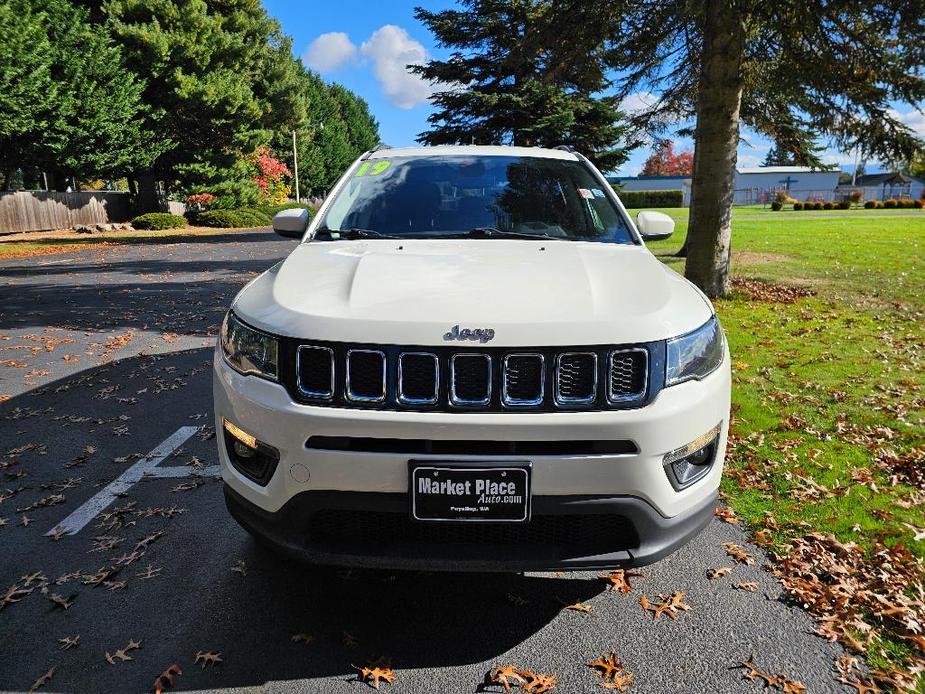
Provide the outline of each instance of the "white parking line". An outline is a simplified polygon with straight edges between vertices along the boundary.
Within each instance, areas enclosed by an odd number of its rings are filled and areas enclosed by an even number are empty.
[[[165,470],[155,471],[156,466],[194,434],[198,428],[194,426],[183,426],[155,448],[145,457],[126,470],[116,479],[87,501],[62,521],[47,532],[45,536],[51,536],[62,531],[66,534],[72,535],[77,533],[95,517],[146,475],[158,477],[179,476],[172,474],[163,475],[157,474]]]
[[[144,476],[147,478],[159,478],[208,477],[217,478],[221,476],[219,464],[198,469],[187,466],[160,467],[147,471]]]

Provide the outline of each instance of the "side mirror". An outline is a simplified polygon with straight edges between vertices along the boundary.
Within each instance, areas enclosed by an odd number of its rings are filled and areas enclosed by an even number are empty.
[[[654,211],[642,211],[638,213],[636,220],[637,227],[644,240],[651,241],[667,239],[673,234],[675,223],[671,217],[663,213]]]
[[[275,232],[279,235],[288,238],[295,238],[299,239],[304,235],[309,223],[309,211],[304,208],[284,209],[274,216],[272,225]]]

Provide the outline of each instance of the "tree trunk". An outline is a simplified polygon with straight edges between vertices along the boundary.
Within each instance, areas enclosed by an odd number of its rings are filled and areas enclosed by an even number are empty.
[[[735,4],[720,0],[705,0],[703,52],[698,93],[694,159],[685,276],[712,298],[726,296],[729,288],[729,267],[731,236],[731,211],[734,194],[736,156],[739,139],[739,111],[743,87],[743,62],[745,39],[743,19]]]
[[[136,206],[138,214],[160,211],[160,202],[157,192],[156,179],[153,173],[149,171],[140,172],[134,177],[137,181],[138,191],[136,198]]]

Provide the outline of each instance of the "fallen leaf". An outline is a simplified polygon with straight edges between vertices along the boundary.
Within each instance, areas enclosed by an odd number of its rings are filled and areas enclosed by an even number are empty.
[[[729,567],[710,568],[707,573],[707,577],[712,580],[727,575],[731,573],[733,569]]]
[[[752,656],[745,661],[741,661],[736,667],[745,669],[744,678],[749,679],[760,679],[764,681],[766,687],[771,686],[780,689],[787,694],[806,694],[806,687],[801,682],[788,679],[781,675],[773,675],[759,669],[755,664]]]
[[[291,636],[290,640],[297,643],[302,642],[307,645],[313,642],[315,638],[311,635],[306,633],[299,633]]]
[[[0,611],[9,604],[18,602],[27,595],[31,594],[32,590],[26,590],[22,588],[17,584],[13,584],[0,598]]]
[[[54,673],[58,666],[53,666],[43,675],[36,680],[33,684],[29,691],[30,693],[36,691],[42,687],[51,680]]]
[[[238,573],[243,576],[247,576],[247,570],[245,560],[238,560],[235,564],[230,570],[234,572]]]
[[[751,592],[757,592],[758,588],[757,582],[749,582],[743,580],[733,586],[734,588]]]
[[[60,649],[65,650],[69,650],[70,648],[79,646],[79,642],[80,636],[78,635],[74,637],[65,637],[57,640],[61,643]]]
[[[609,689],[615,689],[621,692],[626,692],[633,679],[633,674],[627,671],[617,657],[615,651],[608,655],[603,655],[595,661],[585,664],[596,672],[603,678],[602,686]]]
[[[535,673],[529,670],[520,670],[519,674],[527,680],[522,686],[523,691],[533,694],[543,694],[550,691],[556,687],[557,679],[555,674],[543,673]]]
[[[60,607],[66,611],[72,605],[78,594],[75,593],[65,598],[56,593],[51,593],[48,598],[56,607]]]
[[[197,651],[194,660],[194,664],[201,663],[202,669],[205,669],[207,665],[214,665],[223,661],[220,653],[210,651],[208,652]]]
[[[663,613],[673,620],[678,619],[678,610],[686,611],[692,608],[684,602],[685,594],[683,591],[678,591],[669,596],[659,594],[659,598],[662,602],[649,601],[644,595],[640,599],[640,603],[645,612],[653,612],[654,620],[658,620]]]
[[[105,654],[105,658],[110,664],[115,665],[117,659],[122,662],[133,660],[133,658],[128,655],[128,651],[141,649],[141,642],[132,640],[130,638],[128,645],[121,649],[116,650],[114,654],[110,655],[108,651]]]
[[[158,675],[155,679],[153,687],[155,694],[162,694],[165,688],[173,686],[174,682],[174,677],[182,674],[182,671],[177,664],[172,664]]]
[[[155,567],[151,564],[148,564],[147,568],[142,572],[135,575],[142,579],[148,579],[159,576],[162,570],[162,567]]]
[[[732,509],[728,507],[717,507],[714,512],[714,516],[730,524],[739,524],[740,520]]]
[[[503,667],[497,666],[486,674],[485,680],[486,684],[501,684],[506,692],[511,692],[511,680],[519,685],[523,685],[526,681],[520,674],[518,669],[509,664]]]
[[[748,565],[752,565],[755,563],[753,558],[743,547],[731,542],[727,542],[723,544],[727,554],[738,562]]]
[[[390,684],[394,683],[396,676],[387,659],[381,658],[376,661],[370,663],[366,666],[362,667],[352,666],[359,671],[358,680],[368,684],[375,689],[379,690],[380,681],[384,681]]]
[[[642,577],[642,573],[631,571],[627,571],[623,569],[618,569],[609,573],[599,575],[598,578],[609,583],[608,590],[614,592],[618,591],[625,594],[633,590],[629,578]]]
[[[592,611],[592,607],[590,604],[582,603],[580,601],[569,605],[566,605],[564,609],[585,613],[589,613]]]

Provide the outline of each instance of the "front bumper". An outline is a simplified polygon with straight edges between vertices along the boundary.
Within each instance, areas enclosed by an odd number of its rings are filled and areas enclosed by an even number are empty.
[[[317,407],[294,403],[282,385],[232,371],[217,350],[214,363],[214,394],[217,431],[225,418],[279,452],[279,463],[265,486],[249,479],[231,465],[224,437],[218,436],[219,457],[230,511],[244,527],[287,552],[319,563],[487,570],[528,570],[638,565],[658,560],[695,535],[711,518],[722,471],[730,409],[730,374],[728,353],[724,365],[702,381],[692,381],[662,390],[654,401],[642,409],[613,411],[533,413],[474,413],[404,412]],[[516,530],[475,533],[453,542],[408,520],[408,459],[434,461],[523,462],[524,456],[401,453],[309,448],[309,437],[348,437],[397,441],[421,439],[446,442],[537,442],[630,441],[634,453],[531,455],[533,520]],[[662,464],[665,455],[709,431],[722,422],[714,463],[706,475],[686,489],[675,490]],[[520,548],[507,543],[505,533],[534,533],[543,528],[555,536],[565,528],[589,536],[613,536],[613,542],[523,542]],[[318,527],[353,529],[349,532],[319,534]]]
[[[534,518],[527,524],[472,524],[416,523],[409,518],[406,494],[306,491],[289,500],[277,513],[267,512],[249,502],[226,484],[224,488],[226,504],[232,516],[249,532],[288,557],[312,563],[371,568],[468,571],[536,571],[601,569],[647,565],[663,558],[698,534],[712,519],[717,498],[715,491],[704,497],[695,507],[673,518],[665,519],[643,500],[634,497],[580,496],[544,496],[532,498]]]

